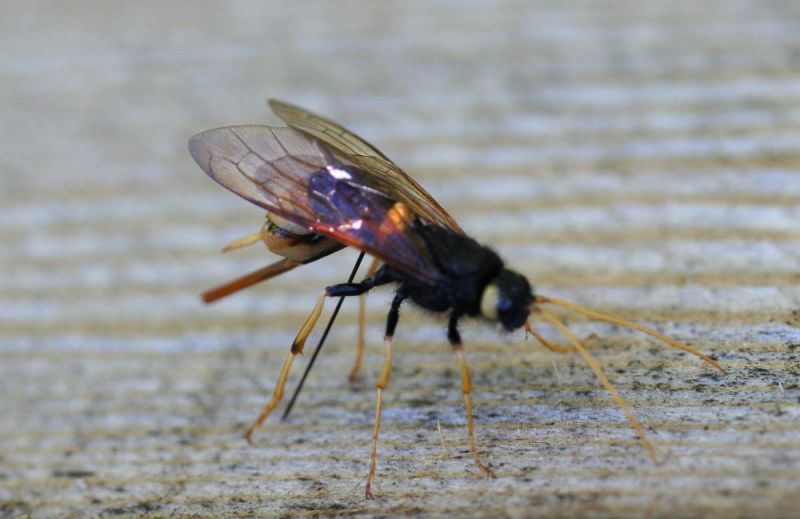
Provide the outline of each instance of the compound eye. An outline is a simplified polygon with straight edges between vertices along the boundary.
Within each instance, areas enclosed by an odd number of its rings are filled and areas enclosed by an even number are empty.
[[[497,286],[493,283],[486,286],[481,297],[481,314],[485,317],[492,320],[498,320],[498,306],[500,302],[500,292]]]

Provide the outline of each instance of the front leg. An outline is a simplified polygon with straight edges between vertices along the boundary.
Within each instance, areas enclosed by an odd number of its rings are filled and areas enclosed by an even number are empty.
[[[454,311],[451,315],[448,326],[448,339],[454,351],[458,357],[461,377],[461,382],[463,398],[467,417],[468,439],[472,456],[476,466],[489,477],[495,477],[494,472],[480,460],[477,449],[474,433],[472,410],[470,395],[471,389],[471,379],[466,361],[464,355],[460,334],[457,328],[458,320],[462,316]]]

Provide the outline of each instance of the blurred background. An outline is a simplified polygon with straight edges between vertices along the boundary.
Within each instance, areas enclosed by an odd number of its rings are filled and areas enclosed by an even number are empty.
[[[652,516],[793,516],[800,505],[800,390],[797,383],[800,310],[800,5],[796,1],[610,2],[534,1],[276,2],[57,2],[44,0],[0,5],[0,214],[0,517],[91,515],[369,515],[374,514]],[[192,161],[185,147],[188,136],[211,127],[250,123],[279,124],[264,102],[274,96],[332,117],[379,147],[430,191],[472,236],[498,250],[511,266],[529,276],[538,291],[653,326],[710,354],[728,369],[723,374],[635,333],[565,315],[571,329],[590,346],[648,430],[663,464],[652,465],[621,415],[577,356],[551,354],[522,337],[472,322],[462,329],[473,374],[478,443],[499,478],[488,482],[475,470],[468,455],[457,367],[445,339],[444,322],[405,306],[397,334],[394,370],[386,395],[374,501],[363,501],[374,395],[388,290],[369,296],[366,364],[354,389],[345,382],[355,348],[355,301],[347,304],[289,422],[272,418],[248,446],[240,434],[268,399],[283,357],[321,287],[346,279],[356,255],[348,250],[205,308],[199,292],[275,260],[260,245],[222,257],[220,247],[261,227],[264,213],[211,182]],[[292,387],[305,361],[301,359],[289,380]]]

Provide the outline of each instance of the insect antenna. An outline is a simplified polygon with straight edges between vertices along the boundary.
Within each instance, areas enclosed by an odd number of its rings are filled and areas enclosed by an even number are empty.
[[[246,236],[241,237],[233,241],[227,245],[223,248],[222,252],[226,253],[235,250],[249,246],[262,240],[262,235],[260,231],[258,231],[253,233]]]
[[[561,333],[581,356],[586,364],[591,368],[595,375],[609,393],[613,400],[621,410],[639,437],[640,441],[647,451],[655,465],[659,465],[653,446],[647,437],[642,426],[634,416],[628,404],[621,396],[616,388],[608,379],[601,367],[580,342],[558,319],[544,309],[535,308],[538,313]],[[526,322],[525,329],[544,344],[548,343],[535,331],[530,323]]]
[[[721,371],[725,371],[716,361],[696,350],[664,335],[654,330],[629,321],[584,308],[579,306],[559,299],[546,297],[537,295],[534,299],[534,304],[552,304],[564,307],[575,312],[596,320],[604,321],[631,329],[633,329],[657,338],[671,346],[691,354],[701,359]],[[548,345],[543,342],[542,344],[551,349],[553,345]],[[553,351],[558,351],[563,347],[556,347]],[[542,339],[531,333],[541,342]]]
[[[561,346],[552,343],[547,340],[542,336],[531,326],[529,322],[526,322],[525,326],[526,334],[530,333],[542,346],[556,353],[566,353],[570,352],[574,350],[574,348]]]
[[[288,259],[284,259],[235,279],[206,291],[201,294],[202,299],[207,305],[231,294],[278,275],[293,269],[300,265]]]

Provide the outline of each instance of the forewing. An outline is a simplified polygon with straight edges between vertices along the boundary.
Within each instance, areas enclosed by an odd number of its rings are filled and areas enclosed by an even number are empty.
[[[274,113],[289,126],[320,140],[358,165],[367,175],[371,176],[370,183],[380,186],[381,191],[391,197],[404,202],[418,215],[428,221],[445,227],[459,234],[464,234],[462,229],[448,213],[440,206],[436,200],[415,181],[374,146],[332,120],[294,105],[270,98],[269,104]]]
[[[343,164],[324,144],[293,129],[252,125],[213,129],[193,136],[189,141],[189,150],[197,164],[211,177],[229,190],[279,216],[350,246],[363,250],[391,265],[424,281],[434,282],[438,277],[438,270],[418,232],[416,214],[401,200],[395,200],[370,183],[374,175],[364,174],[359,165]]]
[[[331,163],[333,159],[318,143],[288,129],[252,125],[248,126],[235,126],[209,130],[193,136],[189,141],[189,150],[195,161],[210,177],[234,193],[268,210],[304,226],[315,220],[313,212],[308,208],[307,182],[309,175]]]

